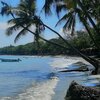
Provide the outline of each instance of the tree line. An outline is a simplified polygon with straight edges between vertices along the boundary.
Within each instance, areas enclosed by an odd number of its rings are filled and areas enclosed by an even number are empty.
[[[29,43],[24,45],[14,46],[12,46],[12,45],[1,48],[0,49],[0,54],[3,55],[77,55],[75,51],[73,51],[73,49],[68,46],[67,45],[67,49],[61,48],[59,46],[55,46],[51,44],[44,41],[39,41],[39,45],[38,47],[36,42]],[[93,43],[88,35],[86,31],[77,31],[75,36],[72,37],[74,38],[69,38],[68,40],[70,44],[75,45],[73,46],[82,52],[87,55],[98,55],[97,53],[97,49],[94,47],[93,47]],[[64,46],[66,46],[65,42],[64,42],[59,38],[56,38],[48,40],[55,43],[62,44]],[[93,48],[91,48],[92,45]]]

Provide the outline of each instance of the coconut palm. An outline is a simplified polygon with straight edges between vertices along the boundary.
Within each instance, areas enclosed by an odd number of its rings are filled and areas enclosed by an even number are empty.
[[[6,33],[8,36],[13,34],[15,31],[20,30],[20,31],[17,35],[14,41],[17,42],[17,40],[23,35],[25,35],[29,32],[33,34],[35,38],[36,43],[38,44],[39,39],[41,39],[45,41],[54,45],[56,45],[63,48],[67,48],[62,46],[62,45],[49,41],[44,38],[40,36],[42,31],[44,31],[45,28],[42,21],[41,21],[40,17],[36,16],[35,0],[21,0],[21,1],[17,8],[12,7],[7,4],[8,3],[2,2],[0,2],[4,5],[3,6],[1,10],[1,14],[4,15],[11,15],[12,17],[12,19],[7,22],[10,24],[12,24],[12,26],[7,29],[6,32]],[[35,31],[32,31],[31,28],[34,27],[36,28]]]
[[[12,24],[12,26],[7,29],[6,32],[6,33],[8,36],[13,34],[14,31],[20,30],[20,31],[17,35],[14,41],[16,42],[22,35],[26,35],[28,32],[29,31],[25,29],[30,29],[32,26],[33,24],[33,27],[37,28],[35,29],[34,30],[35,33],[34,34],[35,37],[34,38],[38,45],[39,41],[39,36],[44,29],[43,25],[40,23],[42,22],[39,17],[35,16],[36,12],[35,0],[21,0],[21,1],[17,8],[14,8],[8,5],[7,3],[1,2],[4,6],[3,7],[1,11],[2,16],[3,15],[5,14],[7,15],[11,14],[13,18],[7,22],[10,24]],[[13,16],[16,15],[16,17]],[[29,9],[26,9],[27,8]]]
[[[100,34],[99,33],[98,29],[96,25],[92,19],[93,15],[93,11],[91,14],[91,8],[92,9],[94,8],[92,7],[91,6],[92,5],[94,4],[92,2],[90,6],[89,5],[88,4],[92,1],[88,0],[80,0],[82,1],[78,0],[45,0],[45,3],[43,8],[46,14],[50,14],[51,12],[51,7],[54,3],[56,11],[56,12],[59,17],[60,12],[63,10],[67,11],[66,12],[64,16],[60,19],[56,25],[56,26],[62,22],[66,21],[65,22],[65,24],[63,28],[65,33],[66,31],[66,29],[71,30],[71,34],[73,35],[73,33],[74,33],[77,20],[77,19],[80,20],[85,27],[88,32],[89,35],[91,39],[94,43],[96,47],[100,50],[100,47],[97,42],[93,36],[91,32],[90,24],[91,22],[91,24],[94,28],[96,30],[96,34]],[[97,13],[94,14],[95,15],[97,15]],[[92,18],[91,16],[89,15],[92,15]],[[88,6],[90,7],[86,7]]]
[[[64,21],[66,22],[63,28],[65,32],[66,29],[70,29],[71,30],[71,34],[75,33],[74,32],[77,19],[78,18],[82,23],[85,27],[88,32],[89,35],[92,41],[94,42],[96,48],[97,47],[99,51],[100,49],[100,47],[93,36],[90,30],[91,28],[90,29],[90,24],[92,25],[97,35],[98,33],[99,35],[99,31],[95,23],[92,18],[94,18],[93,12],[92,14],[89,13],[91,12],[89,12],[91,8],[93,9],[93,7],[90,6],[90,8],[88,7],[87,9],[85,8],[87,5],[88,4],[92,1],[88,0],[83,1],[85,0],[83,0],[79,1],[81,0],[45,0],[45,3],[43,8],[45,12],[46,15],[50,15],[52,13],[51,8],[53,4],[56,10],[56,12],[59,18],[59,13],[63,10],[67,11],[66,12],[66,14],[60,19],[56,25],[56,26],[60,23]],[[95,60],[94,59],[89,57],[85,58],[84,58],[82,54],[81,57],[82,57],[86,60],[95,66],[96,70],[96,72],[97,72],[99,65],[99,63]],[[80,52],[76,50],[77,53],[81,53]],[[87,58],[91,59],[91,60],[90,62]],[[84,1],[90,1],[88,3]],[[76,49],[75,47],[74,51]],[[96,64],[93,64],[94,62]],[[95,14],[96,16],[96,13]],[[72,47],[73,49],[73,46]],[[93,60],[93,63],[92,62]]]
[[[15,31],[20,29],[21,30],[16,37],[15,41],[15,43],[17,39],[18,40],[20,36],[24,35],[28,32],[31,32],[35,37],[35,39],[38,43],[39,38],[40,38],[45,41],[61,47],[67,49],[67,48],[59,44],[49,41],[45,39],[40,36],[41,32],[45,29],[45,27],[49,29],[58,35],[65,43],[76,51],[79,55],[92,64],[97,68],[98,68],[98,63],[95,62],[97,61],[89,57],[87,57],[87,56],[83,54],[70,44],[69,43],[68,41],[63,38],[60,34],[45,24],[41,21],[40,17],[36,16],[36,11],[35,0],[21,0],[21,1],[17,8],[13,8],[13,10],[5,3],[3,1],[4,6],[3,9],[7,6],[8,8],[6,10],[2,10],[1,13],[8,12],[12,15],[13,19],[12,19],[7,22],[11,24],[14,26],[9,27],[7,30],[6,34],[9,35],[10,35]],[[31,31],[30,27],[33,27],[31,26],[35,26],[35,28],[36,28],[34,32],[32,31]],[[58,0],[61,1],[63,0]],[[9,8],[11,9],[8,9]],[[97,73],[97,70],[96,71]]]

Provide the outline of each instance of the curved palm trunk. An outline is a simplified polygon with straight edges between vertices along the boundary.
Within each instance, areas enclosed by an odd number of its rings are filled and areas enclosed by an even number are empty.
[[[97,27],[92,19],[83,5],[80,0],[76,0],[77,2],[83,10],[86,15],[88,18],[90,22],[94,28],[97,34],[99,34],[100,32],[100,31]]]
[[[94,59],[87,56],[83,54],[77,49],[66,40],[57,32],[48,26],[44,24],[42,24],[53,32],[57,34],[66,44],[74,50],[75,50],[77,54],[78,54],[84,59],[95,67],[95,72],[93,73],[97,74],[98,69],[100,65],[99,66],[100,62]]]
[[[58,35],[66,44],[74,50],[75,50],[77,54],[78,54],[84,59],[95,67],[95,72],[94,72],[96,75],[99,67],[99,63],[96,59],[95,61],[94,59],[87,56],[83,54],[72,45],[66,40],[57,32],[48,26],[44,24],[43,25],[50,30]],[[47,42],[57,46],[61,47],[65,49],[67,49],[67,48],[63,46],[53,42],[49,41],[45,39],[40,36],[39,37],[39,38]],[[30,32],[34,35],[37,35],[35,33],[30,30],[26,27],[25,27],[22,25],[20,25],[20,26]],[[14,16],[12,12],[11,14],[14,19],[16,18]]]
[[[80,19],[85,27],[92,41],[94,42],[95,46],[98,50],[100,50],[100,46],[98,44],[95,40],[89,28],[87,23],[84,18],[85,17],[81,17],[81,15],[79,11],[78,13],[80,17]]]

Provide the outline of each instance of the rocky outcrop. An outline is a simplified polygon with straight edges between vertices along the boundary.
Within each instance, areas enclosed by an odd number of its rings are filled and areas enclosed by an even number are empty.
[[[70,86],[66,95],[65,100],[100,100],[100,88],[87,87],[83,86],[82,86],[73,81]]]

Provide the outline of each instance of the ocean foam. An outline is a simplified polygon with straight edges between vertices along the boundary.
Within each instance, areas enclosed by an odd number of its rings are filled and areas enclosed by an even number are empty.
[[[56,57],[58,58],[54,58],[52,62],[48,63],[54,68],[63,68],[67,67],[66,68],[70,66],[68,65],[70,65],[77,62],[82,62],[86,64],[90,65],[88,62],[83,59],[79,57]]]
[[[17,95],[19,96],[13,97],[8,97],[0,98],[0,100],[51,100],[53,94],[54,95],[55,94],[54,89],[56,86],[59,80],[57,79],[59,78],[54,77],[56,78],[50,79],[47,81],[42,82],[35,84],[30,88],[28,88],[24,93]]]
[[[80,60],[76,58],[71,58],[73,59],[64,57],[60,57],[58,58],[54,58],[54,59],[50,64],[52,67],[57,68],[63,68],[67,67],[73,63],[75,63],[79,61],[80,61]]]

